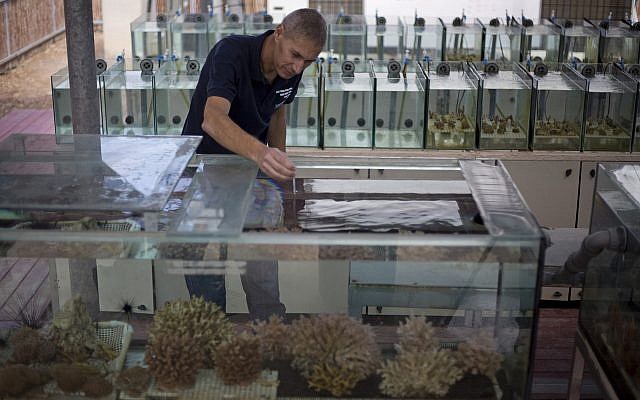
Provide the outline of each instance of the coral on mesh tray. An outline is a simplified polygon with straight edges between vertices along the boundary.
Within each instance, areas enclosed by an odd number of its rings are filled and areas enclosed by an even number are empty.
[[[252,324],[252,329],[259,340],[262,353],[265,358],[269,360],[282,360],[290,358],[289,341],[289,334],[290,326],[285,324],[281,318],[273,314],[267,321],[257,321]]]
[[[233,337],[219,345],[215,354],[216,372],[226,385],[248,385],[255,381],[260,375],[262,368],[262,355],[260,347],[260,340],[255,336],[244,332],[239,335]]]

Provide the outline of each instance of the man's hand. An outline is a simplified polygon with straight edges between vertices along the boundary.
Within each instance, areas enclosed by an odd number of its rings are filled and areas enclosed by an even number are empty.
[[[275,180],[284,181],[289,180],[295,177],[295,166],[289,159],[285,153],[275,148],[265,146],[265,151],[259,160],[258,165],[262,171]]]

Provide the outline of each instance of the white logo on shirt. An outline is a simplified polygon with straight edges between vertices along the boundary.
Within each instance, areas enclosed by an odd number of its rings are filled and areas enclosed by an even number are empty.
[[[289,97],[292,92],[293,88],[292,87],[288,87],[290,88],[276,90],[276,94],[278,94],[285,99]]]

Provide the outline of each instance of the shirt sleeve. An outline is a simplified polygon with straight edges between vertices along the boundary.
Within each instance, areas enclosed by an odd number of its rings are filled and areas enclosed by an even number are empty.
[[[293,89],[290,96],[285,100],[285,104],[289,104],[293,102],[297,93],[302,76],[302,74],[300,74],[296,79],[296,80],[293,86]]]
[[[231,102],[233,101],[237,94],[238,82],[238,67],[234,64],[235,52],[230,44],[223,40],[219,42],[212,54],[211,66],[209,73],[207,87],[207,97],[216,96],[224,98]]]

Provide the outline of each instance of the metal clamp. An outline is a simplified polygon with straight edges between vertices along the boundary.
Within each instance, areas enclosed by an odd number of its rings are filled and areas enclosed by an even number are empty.
[[[355,65],[353,61],[347,60],[342,63],[341,67],[342,73],[342,77],[348,77],[352,78],[354,77],[355,69]]]
[[[399,79],[402,68],[401,64],[398,61],[394,60],[390,60],[387,66],[388,74],[387,78],[392,79]]]
[[[436,68],[436,74],[439,76],[446,76],[450,75],[450,66],[449,64],[445,62],[442,62],[438,64]]]
[[[484,72],[490,75],[493,75],[498,74],[500,69],[497,63],[493,62],[488,62],[490,63],[485,64],[484,68]]]
[[[581,72],[582,75],[587,78],[593,78],[596,74],[596,69],[594,65],[590,64],[587,64],[582,67]]]
[[[101,59],[97,59],[96,62],[96,75],[99,75],[105,72],[107,68],[107,64],[105,60]]]
[[[200,70],[200,64],[197,60],[193,59],[192,59],[187,62],[186,66],[186,70],[188,75],[195,75],[199,74]]]
[[[547,75],[549,71],[547,65],[541,62],[538,62],[533,69],[534,76],[535,75],[539,77],[542,77]]]
[[[139,66],[142,73],[142,75],[151,75],[153,74],[154,64],[152,60],[148,58],[145,58],[140,61]]]

